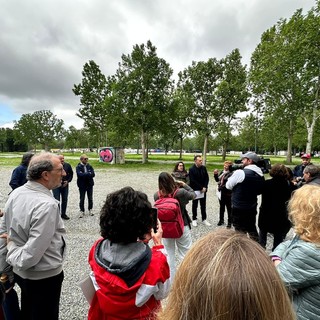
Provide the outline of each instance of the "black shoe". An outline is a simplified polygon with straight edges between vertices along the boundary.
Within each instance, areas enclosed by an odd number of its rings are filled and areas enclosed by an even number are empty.
[[[218,226],[220,226],[224,224],[224,223],[225,222],[220,220],[217,225]]]
[[[71,218],[66,215],[61,215],[61,218],[65,220],[69,220]]]
[[[229,223],[228,223],[226,228],[229,229],[233,226]]]

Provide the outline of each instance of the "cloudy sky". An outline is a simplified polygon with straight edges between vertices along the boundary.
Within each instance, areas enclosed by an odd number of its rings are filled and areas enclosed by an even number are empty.
[[[165,59],[172,67],[175,75],[195,61],[206,61],[209,57],[223,58],[235,48],[239,48],[245,64],[249,64],[251,54],[259,42],[262,33],[273,25],[281,18],[288,18],[300,7],[305,13],[315,4],[315,0],[91,0],[0,0],[0,127],[12,127],[13,120],[19,120],[22,114],[40,110],[49,109],[59,118],[64,119],[66,128],[72,125],[78,128],[82,128],[82,120],[75,115],[80,106],[79,98],[72,93],[73,85],[81,82],[83,65],[90,60],[94,60],[106,76],[114,74],[123,54],[131,54],[133,45],[145,43],[150,39],[157,48],[158,56]]]

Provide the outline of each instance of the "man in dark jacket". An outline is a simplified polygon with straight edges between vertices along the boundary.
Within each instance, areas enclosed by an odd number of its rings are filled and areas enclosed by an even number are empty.
[[[253,152],[247,152],[241,156],[242,160],[243,169],[236,170],[226,183],[226,188],[232,191],[232,222],[235,228],[235,230],[248,233],[253,240],[259,242],[259,238],[256,226],[257,204],[257,196],[262,193],[264,182],[264,178],[262,170],[256,165],[260,158]]]
[[[52,191],[54,196],[56,200],[60,201],[60,197],[61,199],[60,207],[61,213],[61,215],[62,219],[69,220],[70,218],[66,214],[69,190],[69,183],[72,181],[73,177],[73,172],[72,168],[70,164],[65,162],[64,159],[64,155],[60,154],[58,156],[60,160],[66,175],[62,177],[62,181],[61,186],[53,190]]]
[[[209,176],[206,167],[202,165],[202,158],[199,154],[194,157],[194,165],[189,169],[190,187],[198,194],[198,199],[193,200],[192,205],[192,211],[193,219],[192,224],[195,228],[197,225],[197,214],[198,202],[200,201],[201,214],[202,218],[202,223],[207,226],[212,226],[207,220],[206,207],[206,195],[208,187],[209,180]]]
[[[296,166],[293,170],[293,180],[296,182],[298,182],[302,180],[303,178],[304,169],[308,166],[313,164],[309,161],[311,161],[311,155],[308,153],[301,155],[301,159],[302,163],[301,164]]]
[[[88,162],[88,156],[84,154],[80,157],[80,163],[76,166],[77,180],[77,185],[79,189],[80,199],[80,204],[79,202],[80,209],[80,213],[79,218],[83,218],[85,213],[84,204],[85,199],[85,195],[87,192],[88,202],[88,207],[89,215],[91,216],[95,215],[92,213],[93,203],[93,189],[95,173],[93,168]]]
[[[30,161],[34,154],[29,152],[23,155],[22,158],[21,164],[13,170],[11,178],[9,184],[13,190],[23,185],[27,182],[27,176],[26,178],[27,173],[27,169]]]

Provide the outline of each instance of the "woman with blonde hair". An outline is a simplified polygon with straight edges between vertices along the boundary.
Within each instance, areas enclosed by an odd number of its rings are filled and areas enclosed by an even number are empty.
[[[294,320],[295,316],[285,287],[267,255],[260,245],[243,234],[229,229],[219,228],[197,241],[189,251],[178,270],[165,308],[160,313],[157,319],[164,320],[270,320]]]
[[[289,203],[289,216],[293,223],[296,235],[293,240],[287,241],[279,245],[271,254],[272,258],[283,281],[292,295],[294,307],[296,311],[298,319],[310,320],[319,319],[320,309],[320,207],[320,187],[313,185],[305,185],[295,191]]]

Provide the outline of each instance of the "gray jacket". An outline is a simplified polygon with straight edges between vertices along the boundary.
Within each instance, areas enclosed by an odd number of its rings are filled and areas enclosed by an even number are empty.
[[[23,186],[16,189],[11,193],[5,206],[2,230],[6,229],[10,240],[7,246],[7,262],[13,267],[13,271],[24,279],[29,279],[33,280],[42,279],[54,276],[58,274],[62,271],[62,266],[65,256],[65,243],[64,239],[65,231],[64,224],[60,216],[60,212],[58,202],[53,197],[50,191],[42,185],[34,181],[29,181]]]
[[[282,260],[277,269],[286,286],[292,294],[294,306],[297,314],[297,319],[302,320],[318,320],[320,313],[320,247],[308,242],[301,240],[296,236],[292,241],[287,241],[279,245],[271,254],[271,256],[279,256]]]

